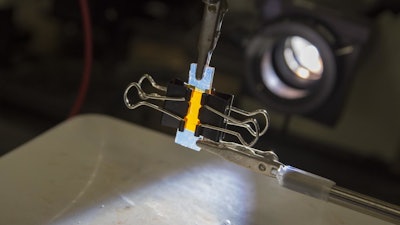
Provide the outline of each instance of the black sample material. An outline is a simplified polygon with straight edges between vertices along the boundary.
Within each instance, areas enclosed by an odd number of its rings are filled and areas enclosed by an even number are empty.
[[[166,97],[184,97],[187,101],[167,101],[169,100],[164,101],[163,108],[168,111],[182,118],[182,120],[178,120],[164,113],[161,119],[161,124],[165,126],[175,128],[180,130],[178,131],[183,131],[185,122],[184,119],[187,113],[189,105],[189,101],[191,96],[191,89],[185,86],[184,82],[178,79],[174,79],[169,84],[168,83]]]
[[[202,106],[199,111],[199,116],[200,124],[205,124],[210,125],[221,128],[226,128],[226,120],[222,117],[209,110],[203,106],[207,106],[216,110],[226,115],[229,115],[230,108],[232,104],[234,95],[231,95],[217,92],[213,92],[212,94],[203,93],[201,104]],[[201,125],[196,127],[195,136],[201,135],[206,138],[217,142],[221,140],[223,136],[222,132],[207,128],[203,127]]]

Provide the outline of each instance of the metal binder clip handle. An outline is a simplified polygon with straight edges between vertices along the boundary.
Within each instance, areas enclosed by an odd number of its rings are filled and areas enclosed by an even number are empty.
[[[151,86],[160,91],[166,92],[167,88],[163,86],[157,84],[151,76],[145,73],[138,82],[133,82],[129,84],[124,93],[124,102],[127,108],[131,109],[135,109],[141,106],[146,106],[152,108],[168,115],[178,120],[182,120],[184,119],[166,110],[160,106],[154,104],[146,101],[140,101],[136,103],[132,103],[129,98],[128,95],[131,89],[135,88],[141,100],[150,100],[173,101],[185,101],[185,98],[179,98],[169,97],[155,93],[146,93],[142,88],[142,81],[147,80],[150,82]]]

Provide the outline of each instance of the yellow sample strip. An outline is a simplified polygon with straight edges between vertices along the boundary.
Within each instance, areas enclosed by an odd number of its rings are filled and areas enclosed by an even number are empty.
[[[192,94],[189,104],[188,112],[185,118],[185,129],[189,130],[190,131],[195,132],[196,127],[199,123],[200,122],[198,118],[199,111],[201,107],[201,100],[203,92],[204,91],[202,91],[198,89],[194,89],[192,92]]]

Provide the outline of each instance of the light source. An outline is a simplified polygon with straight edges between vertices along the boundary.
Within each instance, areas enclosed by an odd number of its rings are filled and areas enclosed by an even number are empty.
[[[347,89],[353,77],[352,70],[363,45],[368,39],[369,29],[367,25],[347,16],[339,15],[336,11],[308,2],[277,0],[269,0],[260,2],[263,18],[263,25],[259,30],[250,40],[247,46],[247,61],[248,67],[247,82],[250,87],[251,92],[270,108],[289,115],[294,114],[300,114],[326,124],[333,125],[338,119]]]
[[[284,45],[284,49],[283,53],[286,64],[297,77],[307,81],[320,79],[323,71],[323,63],[318,49],[311,43],[305,39],[299,36],[294,36],[286,39]]]

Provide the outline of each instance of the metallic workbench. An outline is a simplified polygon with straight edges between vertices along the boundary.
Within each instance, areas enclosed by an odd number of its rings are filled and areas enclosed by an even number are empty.
[[[0,158],[0,224],[175,224],[216,224],[220,225],[239,224],[294,224],[298,225],[351,224],[370,224],[379,225],[388,223],[366,215],[284,189],[275,180],[252,172],[218,158],[204,151],[197,152],[175,145],[172,137],[110,117],[99,115],[84,115],[70,119],[6,155]]]

